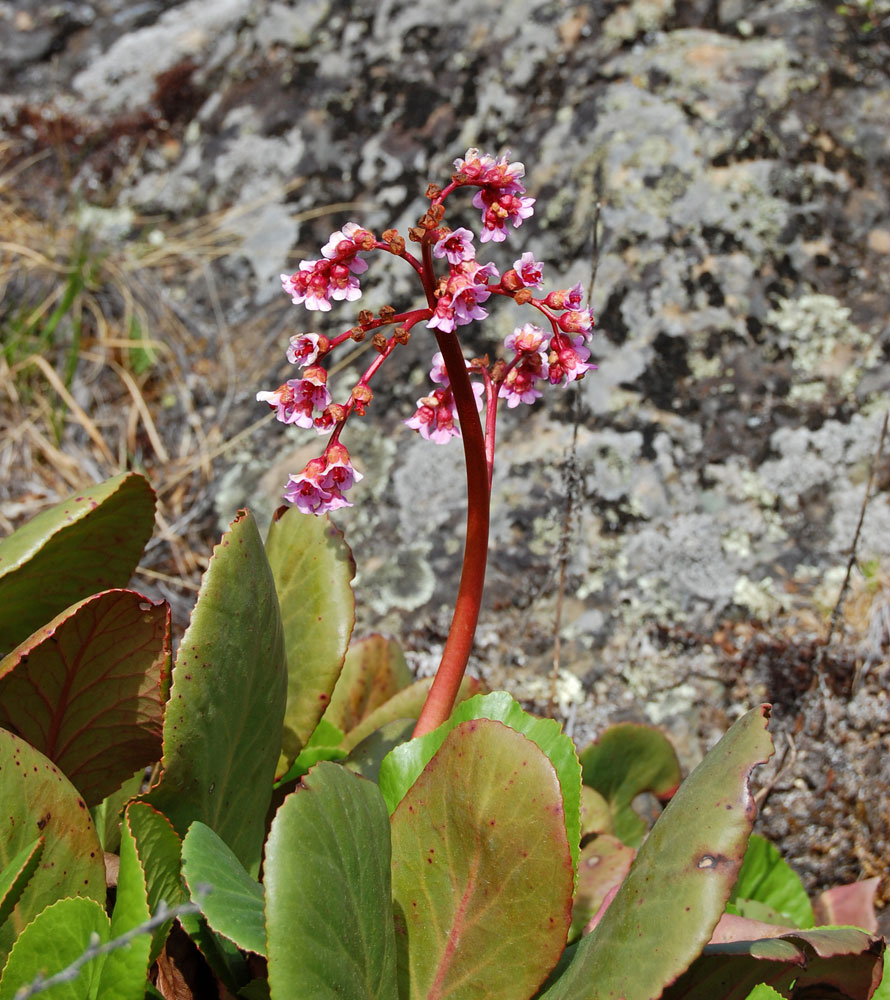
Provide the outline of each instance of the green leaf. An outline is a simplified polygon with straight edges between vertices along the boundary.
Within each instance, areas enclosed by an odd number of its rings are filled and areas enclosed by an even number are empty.
[[[160,757],[163,710],[168,695],[170,610],[166,602],[155,603],[133,591],[115,590],[91,596],[56,617],[0,662],[0,725],[27,740],[57,765],[79,789],[88,805],[97,805],[139,767],[144,767]]]
[[[304,787],[286,799],[275,816],[267,843],[264,871],[269,980],[272,1000],[311,997],[316,1000],[392,1000],[396,995],[396,963],[391,890],[389,823],[385,805],[376,786],[335,764],[322,761],[304,778]]]
[[[562,806],[562,791],[552,762],[531,740],[498,721],[474,718],[455,727],[396,808],[391,818],[393,853],[393,895],[396,912],[400,997],[409,998],[447,997],[451,1000],[481,997],[522,1000],[531,996],[557,961],[564,946],[571,916],[573,871]]]
[[[423,737],[398,746],[382,762],[379,775],[379,784],[391,813],[451,731],[462,722],[482,718],[499,721],[529,738],[551,761],[556,771],[562,791],[567,836],[571,851],[573,869],[577,870],[580,839],[580,814],[581,772],[574,745],[556,720],[536,718],[525,711],[508,693],[501,691],[473,697],[457,705],[448,721]]]
[[[124,822],[132,837],[142,870],[145,875],[148,905],[152,917],[156,914],[162,901],[170,908],[179,905],[183,900],[180,870],[181,843],[168,819],[151,806],[143,802],[131,802],[124,813]],[[161,952],[172,922],[172,918],[153,931],[150,961],[154,961]]]
[[[16,940],[0,979],[0,1000],[13,1000],[19,989],[30,986],[40,976],[47,978],[65,969],[85,952],[93,940],[104,944],[109,938],[109,920],[102,906],[96,901],[86,898],[66,898],[57,901],[38,914]],[[40,994],[43,1000],[93,1000],[96,996],[103,958],[97,957],[86,962],[73,980],[54,986]]]
[[[657,729],[634,723],[621,723],[608,728],[597,741],[589,745],[579,754],[584,782],[602,795],[608,801],[613,817],[613,832],[626,844],[635,848],[641,843],[647,826],[632,808],[634,798],[644,792],[650,792],[662,800],[669,799],[680,783],[682,776],[676,754],[667,737]]]
[[[353,644],[348,651],[324,718],[346,733],[353,729],[375,710],[412,683],[413,678],[399,644],[380,635],[372,635]]]
[[[263,889],[260,883],[250,877],[233,853],[211,828],[196,821],[189,829],[182,846],[183,875],[190,889],[192,900],[200,905],[203,914],[212,929],[228,938],[241,949],[262,955],[266,954]],[[208,887],[206,895],[196,891],[200,886]]]
[[[339,760],[348,756],[340,745],[345,734],[336,726],[323,718],[319,722],[311,737],[287,772],[275,784],[275,788],[294,782],[305,774],[317,763],[322,760]]]
[[[310,737],[328,705],[343,664],[355,620],[354,599],[351,584],[355,571],[354,561],[340,531],[325,517],[307,517],[292,508],[276,515],[268,534],[266,549],[280,603],[288,665],[287,702],[281,757],[276,772],[279,776],[286,772]]]
[[[203,916],[192,913],[180,914],[179,922],[207,962],[211,970],[230,993],[237,993],[248,984],[251,974],[247,961],[235,944],[225,937],[212,930]]]
[[[581,833],[583,837],[590,834],[613,834],[613,822],[612,813],[608,801],[598,792],[585,783],[581,790]]]
[[[0,865],[3,869],[38,837],[43,837],[46,843],[39,865],[21,895],[10,917],[0,928],[0,962],[24,927],[47,906],[66,896],[84,896],[104,903],[106,894],[103,856],[87,807],[80,795],[54,764],[27,743],[10,733],[0,730]]]
[[[754,988],[749,994],[746,1000],[784,1000],[783,996],[767,984],[761,983]]]
[[[573,907],[570,939],[579,936],[589,922],[597,913],[610,891],[616,888],[627,875],[636,852],[613,835],[603,834],[596,837],[582,848],[579,863],[577,885]]]
[[[812,927],[814,922],[812,905],[799,877],[784,860],[775,846],[758,834],[751,834],[737,882],[730,897],[729,903],[738,905],[740,915],[763,919],[754,914],[744,912],[743,901],[750,900],[765,904],[780,915],[782,923],[803,929]]]
[[[626,879],[595,929],[581,940],[569,966],[544,995],[549,1000],[604,1000],[621,997],[625,1000],[651,1000],[687,969],[709,939],[738,875],[756,809],[747,784],[752,766],[767,760],[773,748],[765,726],[769,708],[761,706],[741,717],[682,785],[654,825],[637,856]]]
[[[0,926],[4,923],[12,912],[39,864],[45,845],[45,838],[41,836],[23,848],[5,867],[0,875]]]
[[[416,721],[427,698],[433,679],[427,676],[399,692],[372,712],[344,738],[342,745],[347,752],[351,752],[356,746],[377,730],[392,722],[409,719]],[[481,684],[477,679],[464,675],[456,701],[456,705],[481,692]]]
[[[112,853],[116,852],[120,844],[121,834],[121,814],[125,805],[140,792],[145,775],[145,768],[141,767],[117,789],[105,798],[97,805],[89,809],[103,850]]]
[[[372,781],[377,782],[382,761],[395,747],[409,740],[417,721],[409,719],[393,721],[376,730],[358,744],[344,761],[342,765]]]
[[[154,514],[154,494],[146,479],[134,473],[127,473],[104,482],[41,513],[0,543],[0,654],[4,654],[71,605],[96,592],[126,586],[152,533]]]
[[[146,922],[151,915],[145,875],[129,823],[122,824],[118,880],[110,932],[112,940],[119,938]],[[98,997],[113,997],[117,1000],[143,1000],[153,936],[149,933],[140,933],[125,944],[116,948],[105,957],[99,980]]]
[[[287,680],[280,617],[271,572],[252,516],[242,510],[213,552],[189,626],[178,649],[171,693],[164,720],[162,773],[159,784],[144,798],[167,816],[181,837],[195,819],[207,824],[220,835],[251,874],[259,872],[266,813],[280,748]]]
[[[883,941],[855,928],[819,928],[814,930],[793,931],[773,938],[734,941],[708,945],[705,951],[679,979],[665,990],[663,1000],[745,1000],[754,987],[765,980],[783,997],[843,997],[849,1000],[869,1000],[881,979]]]

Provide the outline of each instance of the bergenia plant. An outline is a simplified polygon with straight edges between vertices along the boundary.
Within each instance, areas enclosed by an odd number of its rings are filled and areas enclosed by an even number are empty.
[[[594,324],[580,285],[544,293],[543,264],[525,250],[502,275],[493,262],[478,260],[475,234],[467,227],[450,228],[445,221],[447,199],[463,188],[474,188],[473,205],[481,211],[479,244],[499,243],[533,214],[534,199],[525,195],[523,164],[471,150],[454,162],[455,171],[446,187],[428,186],[429,208],[407,234],[416,254],[397,230],[388,228],[379,236],[351,221],[332,234],[317,260],[303,260],[294,275],[282,275],[283,286],[294,302],[312,310],[330,311],[332,300],[356,301],[362,295],[358,278],[369,266],[361,254],[380,252],[400,257],[415,273],[424,305],[401,312],[387,305],[376,314],[362,309],[357,324],[331,339],[314,332],[293,336],[286,354],[289,361],[302,369],[302,375],[256,397],[273,407],[279,420],[329,435],[323,451],[288,481],[283,498],[304,513],[321,514],[351,505],[345,493],[362,478],[340,438],[351,415],[363,415],[373,397],[371,381],[398,347],[407,343],[416,326],[429,331],[439,350],[432,354],[431,392],[417,400],[417,410],[404,422],[433,444],[444,445],[453,437],[462,438],[467,471],[468,511],[463,568],[452,624],[434,684],[414,735],[423,735],[450,715],[470,653],[482,596],[488,544],[490,489],[493,471],[498,403],[503,400],[511,408],[534,402],[542,395],[539,384],[568,385],[592,368],[587,340]],[[461,346],[459,328],[485,319],[495,295],[531,309],[533,316],[505,339],[503,357],[466,359]],[[370,333],[376,355],[343,402],[333,402],[322,361],[345,342],[364,340]]]

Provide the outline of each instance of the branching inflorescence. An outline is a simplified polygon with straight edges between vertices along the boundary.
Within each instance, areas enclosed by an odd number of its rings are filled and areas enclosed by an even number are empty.
[[[592,368],[587,340],[594,324],[580,285],[536,296],[543,285],[543,265],[525,251],[505,273],[477,259],[474,233],[463,227],[452,229],[444,223],[445,202],[458,188],[476,187],[472,205],[481,210],[480,244],[505,241],[510,224],[516,229],[533,214],[534,199],[525,195],[523,164],[470,150],[455,162],[455,172],[444,189],[432,183],[425,192],[431,205],[407,235],[420,248],[419,256],[408,250],[405,238],[392,228],[379,236],[351,221],[331,236],[318,260],[303,260],[294,275],[282,275],[283,286],[294,302],[313,310],[330,311],[332,300],[354,301],[362,296],[358,278],[369,266],[359,254],[379,251],[400,257],[416,272],[426,305],[402,313],[387,305],[376,314],[362,309],[357,325],[332,338],[313,333],[293,336],[287,352],[288,360],[302,369],[302,376],[256,397],[273,407],[279,420],[330,435],[326,449],[289,480],[283,498],[304,513],[321,514],[351,505],[344,494],[361,478],[339,436],[352,413],[362,416],[373,397],[370,381],[398,346],[406,344],[418,323],[433,331],[438,347],[430,374],[434,388],[417,402],[416,412],[404,422],[434,444],[444,444],[457,435],[463,439],[467,473],[468,507],[463,569],[451,627],[442,660],[415,734],[427,731],[448,717],[467,663],[481,603],[488,544],[489,506],[498,401],[505,399],[509,408],[541,397],[540,382],[568,385]],[[506,356],[492,362],[488,357],[465,359],[457,329],[487,317],[486,303],[496,294],[538,311],[537,322],[526,322],[505,339]],[[364,340],[370,333],[376,355],[343,403],[332,401],[322,360],[343,342]]]

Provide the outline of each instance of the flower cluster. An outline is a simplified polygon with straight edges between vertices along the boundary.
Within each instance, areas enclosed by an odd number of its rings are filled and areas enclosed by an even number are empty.
[[[280,277],[293,302],[312,310],[330,311],[332,300],[354,301],[362,296],[358,278],[368,267],[360,252],[380,251],[402,258],[415,270],[424,293],[425,305],[402,313],[386,305],[375,314],[362,309],[356,326],[331,339],[315,332],[291,336],[286,359],[303,370],[300,378],[289,379],[275,390],[257,393],[257,399],[271,405],[278,420],[332,435],[322,455],[289,480],[283,498],[304,512],[318,514],[350,505],[344,494],[360,477],[339,437],[351,413],[363,415],[373,396],[369,382],[392,352],[410,338],[412,328],[421,323],[432,332],[444,352],[448,338],[456,338],[458,328],[488,317],[486,305],[497,294],[537,310],[539,323],[526,322],[504,340],[506,356],[490,364],[487,357],[463,362],[468,375],[461,371],[460,356],[450,348],[450,378],[442,352],[435,355],[430,376],[435,388],[417,401],[417,411],[404,423],[438,445],[461,435],[459,410],[466,422],[485,410],[483,424],[486,441],[493,442],[498,400],[513,408],[541,397],[540,383],[569,385],[592,368],[587,341],[594,323],[579,284],[535,297],[544,284],[544,265],[526,251],[501,275],[494,263],[478,261],[474,232],[464,227],[453,229],[444,224],[445,200],[461,187],[476,187],[473,203],[481,212],[480,243],[500,243],[508,237],[508,223],[517,228],[532,215],[535,199],[525,195],[523,164],[471,150],[454,162],[455,171],[445,189],[429,185],[430,206],[408,238],[421,246],[419,257],[408,250],[405,238],[391,228],[379,237],[351,221],[332,234],[317,260],[302,260],[296,273]],[[345,340],[361,341],[369,334],[376,355],[344,403],[333,403],[321,361]],[[494,444],[485,448],[490,478]]]

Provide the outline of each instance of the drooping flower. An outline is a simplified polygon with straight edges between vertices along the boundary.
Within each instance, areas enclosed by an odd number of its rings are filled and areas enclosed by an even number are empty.
[[[507,375],[499,389],[498,396],[507,400],[508,408],[514,408],[521,403],[531,404],[543,394],[536,387],[537,382],[548,377],[547,335],[542,328],[532,323],[527,323],[523,327],[517,328],[505,339],[504,343],[508,350],[514,351],[520,356],[517,362],[508,370]]]
[[[417,400],[417,409],[410,419],[405,420],[405,425],[416,430],[426,439],[438,444],[446,444],[453,436],[460,436],[460,431],[457,425],[453,395],[450,388],[434,389],[431,394]]]
[[[305,428],[314,427],[314,409],[324,410],[332,400],[326,386],[327,373],[322,367],[314,366],[304,371],[304,378],[289,380],[275,390],[257,392],[256,397],[258,401],[267,402],[276,412],[276,419],[286,424],[293,424]]]
[[[573,338],[560,334],[553,337],[550,344],[550,352],[548,356],[548,379],[551,384],[557,384],[565,380],[566,384],[581,378],[588,371],[597,367],[587,362],[591,352],[585,345],[585,338],[583,334]]]
[[[318,515],[352,505],[342,493],[364,477],[352,466],[347,449],[338,442],[330,445],[321,457],[311,460],[299,475],[289,477],[283,496],[286,501],[294,505],[302,512]]]
[[[557,323],[562,331],[569,333],[587,333],[592,330],[594,323],[593,316],[590,310],[586,309],[570,309],[558,317]]]

